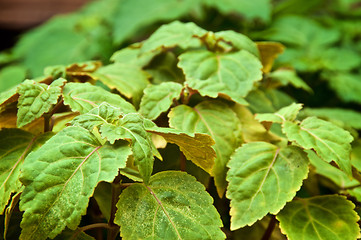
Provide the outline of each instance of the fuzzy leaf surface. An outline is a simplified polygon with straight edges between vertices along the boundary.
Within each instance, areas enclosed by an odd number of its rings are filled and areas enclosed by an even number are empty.
[[[182,91],[183,86],[180,84],[172,82],[165,82],[158,85],[149,85],[144,91],[144,95],[141,101],[140,106],[139,112],[145,117],[149,119],[155,119],[163,112],[167,111],[173,103],[173,100],[178,100]]]
[[[144,119],[141,115],[134,113],[124,115],[116,124],[105,124],[100,128],[100,132],[102,136],[106,138],[112,143],[116,140],[122,139],[129,141],[131,146],[134,158],[134,162],[143,178],[146,183],[148,181],[153,169],[153,165],[154,159],[153,155],[157,155],[156,151],[149,134],[146,130],[144,126]]]
[[[121,235],[125,240],[130,239],[167,239],[171,240],[176,239],[225,239],[225,235],[220,228],[222,225],[219,214],[212,204],[213,200],[210,195],[206,192],[204,186],[193,177],[186,173],[173,171],[167,171],[158,173],[152,176],[148,185],[137,183],[125,189],[120,196],[117,206],[118,210],[116,214],[115,222],[121,226]]]
[[[73,230],[80,224],[81,216],[85,214],[89,199],[99,181],[112,181],[118,172],[118,169],[126,166],[126,161],[131,152],[129,146],[123,142],[118,142],[114,145],[101,145],[94,135],[85,129],[80,127],[67,127],[49,140],[42,147],[28,155],[24,162],[20,179],[25,186],[20,203],[20,209],[25,212],[21,223],[22,231],[20,239],[24,240],[31,239],[42,240],[48,237],[53,238],[61,232],[66,226]]]
[[[147,131],[154,133],[161,136],[168,142],[176,144],[180,147],[180,149],[184,154],[186,158],[194,163],[210,174],[214,165],[214,160],[216,157],[216,153],[212,147],[215,143],[209,135],[196,133],[192,134],[170,128],[151,127],[153,128],[147,128]]]
[[[228,164],[229,170],[227,174],[227,180],[229,183],[227,190],[227,198],[231,199],[231,208],[230,212],[231,218],[231,230],[235,230],[242,227],[252,224],[269,213],[276,214],[294,197],[302,185],[302,181],[307,177],[308,171],[308,160],[306,155],[299,147],[289,146],[281,148],[266,142],[253,142],[244,145],[235,152]]]
[[[212,174],[215,178],[215,182],[219,196],[222,196],[226,188],[226,174],[227,170],[226,165],[235,149],[239,147],[242,141],[241,132],[241,126],[238,118],[229,106],[219,101],[206,101],[197,105],[193,108],[185,105],[180,105],[172,109],[169,114],[170,122],[169,121],[171,127],[187,132],[204,133],[210,135],[215,142],[213,149],[215,150],[217,157],[215,160],[215,164],[213,168]]]
[[[335,161],[339,167],[349,175],[351,175],[351,168],[350,155],[351,147],[350,142],[352,142],[353,138],[350,133],[331,123],[314,117],[308,117],[299,124],[287,121],[283,125],[283,130],[289,140],[295,142],[304,149],[314,149],[319,156],[325,161],[328,162]]]
[[[17,124],[19,128],[31,122],[40,117],[45,113],[49,111],[54,104],[56,104],[59,97],[62,91],[62,87],[66,81],[65,79],[58,79],[48,85],[42,83],[38,83],[32,80],[27,80],[18,87],[18,92],[20,96],[18,100],[18,113]]]
[[[102,131],[103,126],[106,125],[116,125],[123,114],[120,109],[106,103],[101,103],[98,107],[94,108],[88,112],[79,116],[75,117],[71,123],[75,126],[80,126],[87,129],[87,130],[92,131],[95,127],[99,127],[100,131]],[[114,143],[116,139],[111,138],[111,143]]]
[[[288,239],[293,240],[305,239],[314,240],[332,239],[333,240],[352,240],[360,238],[360,230],[357,222],[359,218],[357,214],[354,210],[354,204],[343,196],[333,195],[319,196],[290,202],[286,206],[277,216],[277,218],[280,222],[281,231],[287,235]]]
[[[77,111],[81,113],[85,113],[96,107],[98,107],[101,103],[106,102],[116,107],[120,108],[123,113],[128,113],[137,111],[132,105],[117,94],[113,94],[107,91],[100,87],[91,85],[90,83],[69,83],[65,85],[63,92],[64,100],[65,104],[70,106],[73,111]]]
[[[0,198],[0,213],[2,214],[7,203],[10,198],[11,194],[17,192],[22,186],[19,180],[20,173],[20,169],[26,156],[28,155],[28,153],[34,150],[40,146],[49,138],[50,138],[51,134],[45,134],[45,135],[36,137],[30,133],[19,129],[2,129],[0,132]]]
[[[208,32],[191,22],[187,23],[182,23],[178,21],[173,22],[168,24],[163,25],[157,30],[144,42],[140,52],[150,52],[156,50],[160,48],[172,48],[178,46],[185,49],[193,45],[200,46],[200,40],[194,36],[201,36],[206,34]]]
[[[258,59],[252,54],[247,51],[243,50],[236,52],[223,54],[215,53],[205,50],[196,50],[184,53],[179,56],[179,61],[178,66],[183,69],[186,77],[186,81],[190,88],[194,89],[199,91],[201,95],[215,98],[222,94],[223,94],[231,98],[232,100],[241,104],[246,104],[244,98],[252,88],[254,83],[262,79],[262,65]]]

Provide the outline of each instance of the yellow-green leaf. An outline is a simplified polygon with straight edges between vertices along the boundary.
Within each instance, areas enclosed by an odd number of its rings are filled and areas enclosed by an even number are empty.
[[[148,185],[137,183],[127,188],[121,193],[119,201],[116,206],[118,210],[116,214],[115,221],[121,227],[120,232],[122,239],[126,240],[141,239],[165,239],[169,240],[190,239],[205,239],[216,240],[225,239],[225,235],[221,230],[222,222],[216,208],[212,205],[213,200],[205,190],[204,186],[193,177],[183,172],[168,171],[158,173],[151,177]]]
[[[241,126],[238,118],[229,106],[219,101],[213,101],[206,101],[199,104],[194,107],[193,108],[185,105],[180,105],[172,109],[169,114],[170,122],[170,127],[187,132],[198,133],[204,133],[210,135],[215,142],[214,149],[217,156],[212,173],[215,179],[215,183],[219,195],[223,196],[225,190],[227,185],[226,180],[226,175],[227,169],[226,165],[235,149],[238,148],[242,141],[241,130]]]
[[[66,81],[65,79],[58,79],[48,85],[42,83],[38,83],[33,80],[27,80],[18,87],[18,92],[20,96],[18,100],[18,113],[17,124],[19,128],[31,122],[40,117],[45,113],[49,111],[53,105],[57,103],[59,97],[62,91],[62,87]]]
[[[216,154],[212,147],[215,143],[209,135],[196,133],[189,133],[169,128],[152,127],[145,130],[156,134],[161,136],[168,142],[176,144],[180,147],[180,149],[184,154],[186,158],[194,163],[210,174],[214,165],[214,159],[216,158]]]
[[[280,148],[269,143],[263,142],[253,142],[244,145],[235,152],[228,164],[229,170],[227,174],[227,180],[229,183],[226,196],[231,200],[230,206],[231,224],[231,230],[235,230],[242,227],[252,224],[269,213],[276,214],[293,198],[302,185],[302,181],[307,177],[308,171],[308,160],[306,155],[299,147],[289,146]]]
[[[205,50],[196,50],[192,51],[189,51],[180,55],[178,66],[183,69],[186,78],[186,82],[190,88],[200,91],[198,92],[203,96],[208,96],[214,98],[224,95],[241,104],[246,104],[244,97],[252,90],[253,84],[262,78],[261,64],[257,57],[245,50],[228,53],[216,53]]]
[[[347,200],[344,196],[332,195],[326,195],[303,199],[295,200],[287,204],[285,208],[277,215],[277,218],[280,222],[281,231],[286,234],[289,240],[298,240],[302,239],[317,240],[354,240],[360,238],[360,229],[358,223],[359,217],[355,211],[353,210],[355,206],[352,202]]]
[[[350,142],[352,142],[353,138],[350,133],[331,123],[314,117],[308,117],[299,124],[287,121],[283,123],[283,131],[287,136],[289,140],[294,142],[298,145],[305,149],[314,149],[316,152],[324,161],[328,162],[335,161],[340,168],[351,177],[351,168],[350,155],[351,147]]]

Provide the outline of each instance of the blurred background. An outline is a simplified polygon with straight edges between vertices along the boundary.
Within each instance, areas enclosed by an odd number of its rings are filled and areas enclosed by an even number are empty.
[[[14,45],[20,34],[39,25],[53,16],[60,13],[68,13],[77,10],[90,0],[0,0],[0,50],[3,50]]]

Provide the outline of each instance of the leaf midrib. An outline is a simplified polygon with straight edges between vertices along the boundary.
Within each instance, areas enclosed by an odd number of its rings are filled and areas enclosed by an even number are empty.
[[[178,239],[182,240],[182,239],[179,233],[177,228],[174,223],[170,217],[169,213],[167,211],[164,207],[162,202],[160,200],[155,194],[150,187],[149,187],[144,184],[144,185],[151,194],[154,197],[158,204],[162,209],[168,219],[173,227],[178,237]]]
[[[42,218],[38,221],[39,223],[34,230],[29,234],[29,238],[27,239],[31,239],[31,238],[36,232],[40,226],[41,225],[40,222],[42,222],[43,221],[45,217],[52,208],[62,195],[62,194],[65,189],[67,185],[71,179],[77,172],[84,163],[98,150],[103,146],[98,146],[90,152],[78,166],[74,171],[72,174],[64,184],[64,185],[61,191],[57,196],[57,197],[52,204],[48,209],[42,216]]]

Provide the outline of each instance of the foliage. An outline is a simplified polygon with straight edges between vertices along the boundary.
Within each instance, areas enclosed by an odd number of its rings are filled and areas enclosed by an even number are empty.
[[[0,206],[4,239],[174,239],[291,239],[360,239],[361,175],[361,147],[360,76],[361,56],[360,32],[361,12],[357,0],[312,1],[292,0],[229,0],[225,1],[207,0],[99,0],[72,14],[55,17],[43,25],[24,34],[13,48],[0,54]]]

